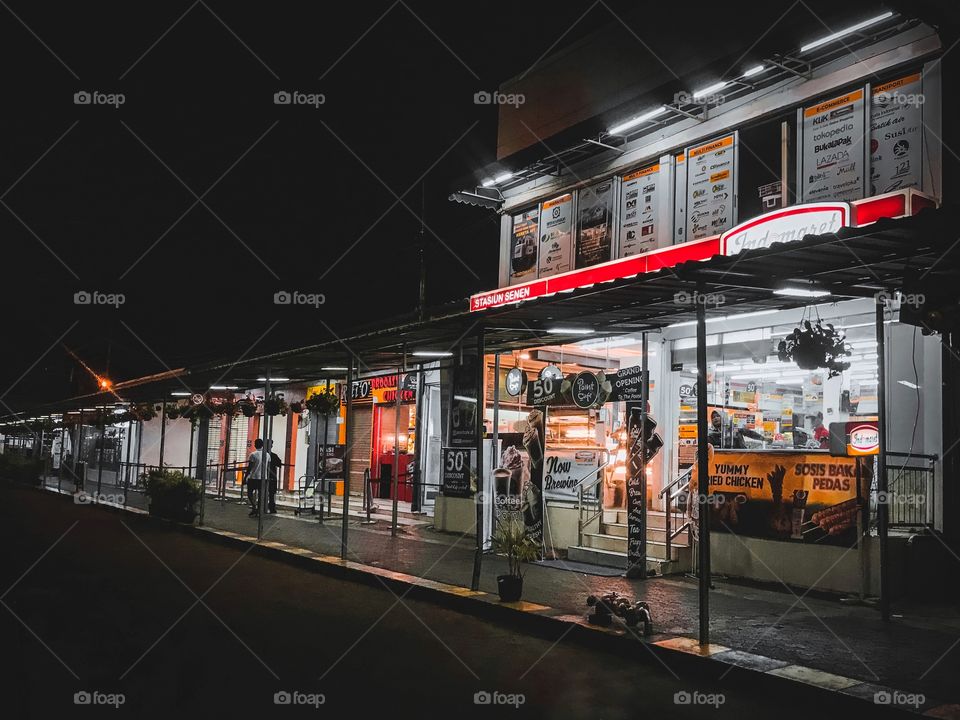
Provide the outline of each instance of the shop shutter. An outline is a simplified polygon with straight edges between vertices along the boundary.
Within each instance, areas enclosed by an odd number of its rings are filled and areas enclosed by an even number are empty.
[[[352,494],[362,494],[364,474],[370,467],[372,424],[373,410],[372,406],[362,407],[353,406],[353,425],[351,429],[352,441],[349,451],[349,460],[351,491]]]

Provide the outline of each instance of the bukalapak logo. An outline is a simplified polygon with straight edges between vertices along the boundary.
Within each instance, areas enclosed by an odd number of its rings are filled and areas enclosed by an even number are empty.
[[[836,138],[824,143],[817,144],[814,148],[814,153],[819,154],[830,149],[843,146],[850,146],[852,143],[852,137],[848,136]]]

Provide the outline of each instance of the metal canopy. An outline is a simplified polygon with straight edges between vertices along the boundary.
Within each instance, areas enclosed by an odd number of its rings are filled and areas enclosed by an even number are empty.
[[[238,391],[262,387],[261,376],[290,378],[290,384],[327,378],[343,380],[351,356],[358,358],[360,376],[395,370],[406,362],[406,367],[437,360],[444,364],[457,364],[457,346],[475,347],[476,334],[482,327],[487,354],[581,341],[582,333],[548,333],[549,328],[561,326],[594,330],[591,338],[650,330],[696,319],[696,304],[678,304],[675,294],[699,292],[722,295],[723,304],[706,306],[707,316],[794,308],[811,304],[874,296],[880,291],[897,291],[912,274],[929,274],[929,280],[960,277],[960,256],[957,208],[926,209],[914,217],[881,220],[866,227],[841,229],[840,233],[807,237],[800,241],[687,263],[628,279],[607,282],[508,307],[471,313],[466,300],[442,308],[424,321],[413,320],[279,353],[185,369],[115,384],[124,401],[155,401],[175,391],[203,392],[213,385],[237,386]],[[56,410],[118,401],[114,396],[99,394],[62,401]],[[814,288],[830,292],[827,296],[812,298],[775,295],[773,291],[784,286]],[[452,352],[454,356],[435,358],[414,356],[415,351]]]

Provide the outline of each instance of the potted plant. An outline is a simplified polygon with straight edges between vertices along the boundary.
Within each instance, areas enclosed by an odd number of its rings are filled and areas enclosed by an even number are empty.
[[[808,320],[803,320],[800,327],[794,329],[792,333],[778,343],[778,356],[781,362],[794,361],[800,369],[811,370],[821,368],[828,369],[831,378],[850,368],[850,363],[841,359],[851,355],[852,351],[843,334],[837,331],[831,323],[824,325],[819,318],[815,324]]]
[[[230,417],[236,414],[238,409],[238,404],[231,398],[225,398],[215,405],[213,409],[215,413],[226,417]]]
[[[247,418],[250,418],[256,415],[257,411],[257,407],[256,402],[248,398],[246,398],[238,402],[237,404],[243,416]]]
[[[498,588],[498,593],[502,602],[516,602],[522,597],[523,576],[523,563],[531,561],[537,558],[538,550],[536,543],[526,534],[526,530],[523,524],[518,518],[511,518],[498,522],[492,537],[493,548],[496,552],[506,555],[508,564],[508,574],[497,576]]]
[[[179,471],[164,470],[157,468],[150,471],[146,479],[146,493],[150,500],[149,511],[151,515],[184,523],[192,523],[197,515],[196,504],[200,498],[200,487],[198,482]]]
[[[289,408],[290,412],[298,415],[302,413],[304,408],[303,401],[294,401],[289,404]]]

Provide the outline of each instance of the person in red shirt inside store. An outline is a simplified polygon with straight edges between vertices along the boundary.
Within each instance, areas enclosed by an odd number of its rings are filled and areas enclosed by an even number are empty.
[[[813,426],[814,430],[813,435],[814,439],[819,445],[821,449],[829,449],[829,430],[824,426],[822,413],[817,413],[814,420]]]

